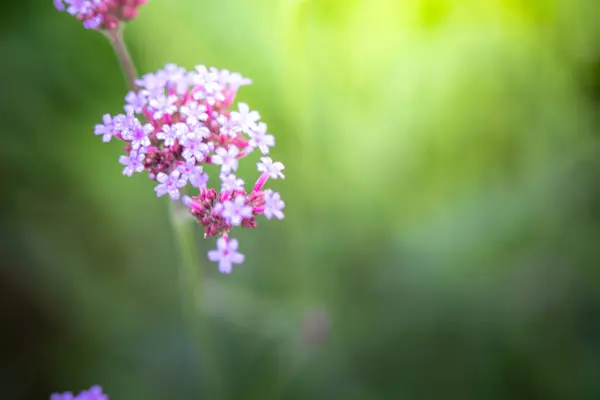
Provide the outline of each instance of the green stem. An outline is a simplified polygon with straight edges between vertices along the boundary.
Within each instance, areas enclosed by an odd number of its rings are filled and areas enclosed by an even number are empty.
[[[198,312],[200,308],[200,298],[202,290],[202,284],[200,264],[198,259],[194,241],[194,235],[189,223],[191,219],[187,211],[178,203],[170,202],[170,219],[172,228],[176,238],[180,260],[180,282],[182,294],[183,305],[184,314],[190,325],[194,327],[194,333],[198,333]]]
[[[213,384],[211,398],[222,398],[219,371],[217,364],[218,359],[210,335],[210,329],[203,320],[200,312],[201,300],[203,293],[203,279],[194,240],[194,232],[189,222],[193,221],[188,211],[180,203],[170,202],[170,220],[174,235],[177,242],[179,258],[179,278],[181,290],[183,314],[190,332],[197,353],[196,355],[201,362],[203,369]],[[135,83],[137,76],[136,69],[123,38],[123,28],[122,24],[117,29],[104,31],[115,52],[129,89],[136,91],[137,87]]]
[[[196,355],[201,363],[202,371],[211,383],[211,392],[209,393],[211,398],[223,398],[218,356],[211,330],[207,325],[208,321],[201,313],[201,302],[204,291],[203,279],[194,239],[194,233],[191,224],[194,220],[189,213],[189,210],[180,203],[170,202],[170,217],[172,228],[177,240],[180,263],[179,277],[181,286],[183,314],[189,328],[196,351]]]
[[[135,82],[137,75],[136,69],[127,47],[123,38],[124,25],[120,24],[118,27],[112,30],[108,30],[104,31],[115,52],[129,89],[135,91],[137,88]]]

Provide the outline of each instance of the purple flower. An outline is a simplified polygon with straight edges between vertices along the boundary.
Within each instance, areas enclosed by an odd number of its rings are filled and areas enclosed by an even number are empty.
[[[216,119],[219,126],[219,134],[231,137],[236,137],[238,133],[242,131],[241,125],[232,119],[224,115],[219,115]]]
[[[100,386],[92,386],[89,390],[85,390],[81,392],[75,397],[71,392],[59,393],[52,394],[50,397],[50,400],[109,400],[108,395],[104,394]]]
[[[256,128],[256,129],[249,131],[250,140],[249,145],[254,148],[258,147],[264,155],[269,153],[269,147],[273,147],[275,145],[275,141],[274,136],[266,133],[267,125],[264,123],[260,122]]]
[[[201,121],[205,121],[208,119],[208,115],[206,112],[206,107],[196,102],[192,102],[180,108],[181,114],[186,117],[186,123],[191,126],[197,125]]]
[[[238,178],[233,174],[228,174],[228,175],[221,173],[220,178],[222,182],[221,189],[225,191],[244,190],[244,181]]]
[[[188,176],[189,181],[192,186],[199,189],[207,186],[207,185],[209,178],[208,174],[202,172],[202,167],[200,166],[196,166],[193,170]]]
[[[102,24],[104,18],[102,14],[99,14],[95,16],[90,18],[83,21],[83,24],[84,28],[89,29],[95,29],[99,28]]]
[[[210,144],[204,142],[202,137],[200,137],[194,132],[187,135],[183,141],[183,145],[184,149],[181,155],[189,162],[200,162],[204,161],[212,149]]]
[[[75,400],[75,399],[74,395],[70,392],[65,392],[63,393],[57,393],[53,394],[50,396],[50,400]]]
[[[180,197],[180,189],[186,185],[186,179],[181,177],[181,173],[177,170],[175,170],[168,175],[162,172],[158,172],[156,179],[160,183],[154,188],[158,198],[168,193],[172,200],[178,200]]]
[[[242,77],[242,75],[238,73],[232,73],[224,68],[223,70],[215,72],[219,75],[219,81],[221,85],[228,86],[230,89],[235,90],[244,85],[248,85],[252,82],[250,79]],[[213,69],[211,66],[211,70]]]
[[[64,4],[62,0],[54,0],[54,4],[55,8],[59,11],[64,11],[65,9],[65,8]]]
[[[221,214],[226,221],[233,226],[240,226],[243,219],[252,217],[252,207],[246,205],[246,199],[244,195],[239,195],[235,197],[234,201],[227,200],[223,202],[223,209]]]
[[[233,263],[240,264],[244,261],[244,255],[238,252],[237,253],[238,243],[237,239],[229,239],[226,235],[217,240],[217,249],[208,252],[208,259],[214,262],[219,262],[219,272],[228,274],[231,273]]]
[[[140,124],[132,130],[127,133],[124,137],[124,139],[130,141],[131,145],[133,149],[137,149],[141,147],[147,147],[151,145],[148,135],[154,131],[154,126],[149,123],[142,126]]]
[[[147,73],[140,78],[135,81],[136,85],[144,89],[140,91],[144,96],[156,97],[160,95],[164,95],[165,86],[166,82],[160,75],[151,73]]]
[[[191,131],[194,136],[199,137],[203,139],[206,139],[210,136],[211,132],[206,126],[199,124],[193,127],[192,131]],[[208,142],[212,145],[213,143]]]
[[[284,218],[284,214],[281,210],[284,208],[285,204],[280,198],[280,194],[271,190],[264,190],[264,202],[265,200],[264,209],[264,214],[267,219],[271,219],[273,216],[280,220]]]
[[[76,400],[109,400],[107,395],[103,393],[101,387],[97,386],[94,386],[87,391],[83,391],[76,396]]]
[[[224,147],[219,147],[215,152],[216,154],[212,156],[212,163],[217,165],[221,165],[221,172],[228,173],[232,170],[237,170],[238,166],[238,161],[237,157],[239,153],[239,149],[234,145],[231,145],[227,151]]]
[[[95,126],[94,133],[97,135],[102,135],[102,142],[109,142],[116,133],[115,124],[113,119],[110,114],[105,114],[102,119],[103,119],[103,124],[98,124]]]
[[[195,162],[186,162],[188,163],[178,165],[177,169],[181,174],[182,178],[187,178],[193,187],[198,188],[206,187],[209,178],[207,174],[203,172],[203,167],[201,166],[195,165]]]
[[[261,157],[261,162],[257,163],[258,171],[260,172],[264,172],[268,173],[270,178],[274,179],[281,178],[286,178],[281,171],[286,167],[280,162],[273,162],[270,157]]]
[[[130,114],[136,113],[140,114],[143,110],[146,105],[147,101],[145,94],[141,92],[137,92],[131,91],[126,95],[125,100],[127,104],[124,108],[127,113]]]
[[[175,144],[175,140],[178,139],[179,134],[179,130],[175,126],[167,125],[166,124],[162,126],[162,131],[160,131],[155,135],[159,139],[164,140],[164,146],[172,146]]]
[[[174,91],[177,95],[181,96],[187,93],[189,87],[192,82],[192,78],[190,74],[186,69],[177,65],[173,63],[167,63],[163,69],[157,72],[157,74],[164,83],[165,86],[170,90]]]
[[[141,172],[145,169],[144,165],[145,155],[146,152],[144,148],[140,148],[137,150],[132,150],[128,156],[120,156],[119,161],[121,164],[125,166],[123,170],[123,175],[131,177],[134,172]]]
[[[162,76],[162,78],[165,82],[166,86],[171,89],[175,89],[178,94],[183,94],[180,88],[185,86],[186,90],[190,83],[186,81],[186,69],[177,65],[173,63],[167,63],[163,69],[159,72]]]
[[[254,129],[260,117],[259,113],[256,111],[250,111],[249,106],[245,103],[239,103],[238,106],[239,112],[232,112],[231,114],[232,120],[236,121],[241,127],[242,131],[247,132]]]
[[[167,96],[163,95],[157,95],[159,96],[152,97],[149,102],[150,107],[154,110],[153,118],[157,119],[161,119],[165,115],[171,115],[178,109],[175,105],[177,98],[176,96],[172,95]]]
[[[218,242],[217,249],[209,253],[209,258],[219,262],[219,271],[229,273],[233,263],[241,263],[245,257],[236,251],[237,241],[228,239],[227,235],[233,227],[257,228],[255,215],[264,214],[267,219],[284,218],[283,209],[285,205],[278,193],[263,189],[269,178],[284,178],[284,165],[265,156],[257,164],[260,176],[250,191],[246,191],[243,180],[236,176],[240,161],[256,149],[267,155],[275,144],[275,137],[267,132],[267,125],[259,121],[261,116],[244,103],[238,103],[236,110],[234,104],[238,88],[251,82],[239,74],[198,65],[194,71],[188,71],[175,64],[167,64],[163,69],[143,75],[135,81],[137,88],[127,93],[124,102],[124,114],[103,116],[103,123],[95,126],[94,132],[108,142],[114,137],[125,143],[127,154],[120,157],[119,161],[123,166],[123,174],[127,176],[146,170],[150,179],[156,181],[154,189],[158,198],[168,194],[172,200],[180,200],[188,207],[191,214],[204,228],[205,237],[224,235]],[[104,18],[98,28],[109,30],[118,28],[119,21],[133,18],[137,7],[147,0],[64,0],[56,7],[65,6],[86,24],[94,24],[94,18]],[[208,187],[209,177],[202,164],[220,165],[220,181],[214,188]],[[187,197],[181,190],[189,184],[193,188]],[[115,7],[124,7],[119,15],[111,14]]]
[[[115,129],[121,132],[121,133],[126,132],[141,123],[131,112],[127,114],[118,114],[113,117],[113,122]]]
[[[176,130],[176,134],[178,138],[183,138],[187,136],[190,132],[190,128],[187,124],[182,122],[179,122],[172,125],[172,127]]]
[[[190,75],[191,81],[200,89],[194,92],[193,97],[196,100],[202,100],[211,105],[214,105],[218,101],[222,101],[226,98],[223,94],[223,88],[219,82],[219,76],[212,71],[209,72],[205,66],[196,66],[196,71]]]
[[[84,14],[88,13],[92,11],[93,7],[92,3],[88,0],[64,0],[68,5],[67,12],[72,15],[80,14]]]

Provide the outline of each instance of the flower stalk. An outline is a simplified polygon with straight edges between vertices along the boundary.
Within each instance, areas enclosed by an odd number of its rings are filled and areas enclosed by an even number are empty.
[[[204,325],[199,314],[203,287],[203,279],[194,239],[194,233],[190,223],[195,219],[189,214],[189,209],[181,203],[169,202],[169,217],[173,234],[177,247],[179,259],[179,280],[182,303],[183,315],[186,325],[190,328],[193,344],[197,351],[197,355],[199,359],[211,361],[211,370],[206,369],[215,384],[214,393],[219,390],[217,369],[215,352],[211,349],[207,350],[201,347],[201,343],[210,341],[210,332]],[[128,87],[134,92],[137,88],[136,84],[137,76],[135,65],[123,39],[124,28],[122,26],[104,32],[114,50]]]
[[[265,155],[256,165],[260,176],[250,191],[246,191],[244,181],[235,175],[240,161],[257,150],[266,155],[275,144],[275,137],[267,132],[267,125],[260,121],[260,114],[241,101],[234,107],[235,96],[240,87],[250,84],[251,80],[237,73],[198,64],[191,72],[171,62],[154,73],[138,74],[123,37],[124,23],[133,20],[146,0],[54,0],[55,7],[77,18],[85,28],[101,31],[112,45],[129,90],[125,98],[124,113],[102,116],[102,123],[95,126],[93,134],[101,136],[104,143],[114,138],[124,143],[125,155],[120,156],[119,163],[123,165],[123,175],[130,177],[135,173],[147,172],[149,179],[158,184],[153,188],[159,198],[167,194],[170,199],[170,220],[179,255],[179,278],[185,319],[204,370],[214,386],[211,398],[224,398],[218,364],[218,359],[210,328],[199,313],[205,287],[194,240],[194,233],[188,222],[194,220],[204,227],[204,237],[217,237],[217,249],[208,252],[208,260],[219,263],[218,272],[230,274],[234,264],[242,264],[246,256],[238,251],[238,240],[229,236],[233,228],[254,228],[258,226],[257,217],[283,219],[285,204],[278,193],[264,187],[268,179],[284,179],[284,165]],[[209,177],[203,168],[207,165],[220,166],[219,183],[208,186]],[[93,388],[93,393],[104,396],[99,388]]]
[[[109,30],[105,30],[103,31],[109,42],[110,42],[117,57],[126,82],[130,90],[134,91],[136,90],[136,86],[135,82],[138,77],[135,66],[123,38],[124,24],[120,24],[116,28]]]

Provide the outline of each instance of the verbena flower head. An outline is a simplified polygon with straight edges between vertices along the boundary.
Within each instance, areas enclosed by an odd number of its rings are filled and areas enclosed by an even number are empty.
[[[81,391],[78,395],[74,395],[70,392],[52,394],[50,397],[50,400],[109,400],[109,397],[103,393],[101,387],[97,386],[93,386],[88,390]]]
[[[129,92],[125,97],[124,113],[113,116],[104,114],[101,124],[96,126],[94,131],[105,143],[115,138],[125,143],[125,154],[118,160],[123,166],[123,174],[127,176],[146,171],[150,179],[157,182],[154,189],[158,197],[167,195],[173,201],[182,200],[205,230],[205,237],[221,236],[217,241],[217,250],[209,252],[209,259],[219,263],[220,272],[230,273],[232,264],[240,264],[245,257],[237,251],[238,241],[227,236],[233,227],[257,228],[256,216],[263,214],[268,219],[282,219],[284,203],[279,194],[263,188],[268,179],[284,178],[282,163],[263,156],[257,166],[259,175],[253,187],[246,191],[243,180],[236,176],[240,161],[256,149],[265,155],[275,143],[275,137],[267,133],[267,125],[259,121],[261,116],[244,103],[233,104],[239,88],[252,82],[236,73],[198,65],[192,72],[173,64],[167,64],[163,69],[145,75],[136,81],[137,90]],[[219,176],[211,182],[204,169],[206,165],[219,166]]]
[[[120,21],[128,21],[134,19],[137,15],[139,7],[149,0],[54,0],[55,7],[60,11],[65,11],[82,21],[85,28],[90,29],[115,29],[118,25]]]

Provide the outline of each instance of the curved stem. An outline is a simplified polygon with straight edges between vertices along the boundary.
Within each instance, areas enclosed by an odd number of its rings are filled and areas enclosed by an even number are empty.
[[[135,91],[137,88],[135,82],[137,75],[136,69],[123,38],[123,32],[124,28],[122,23],[118,27],[112,30],[108,30],[104,31],[116,54],[127,84],[130,90]]]

